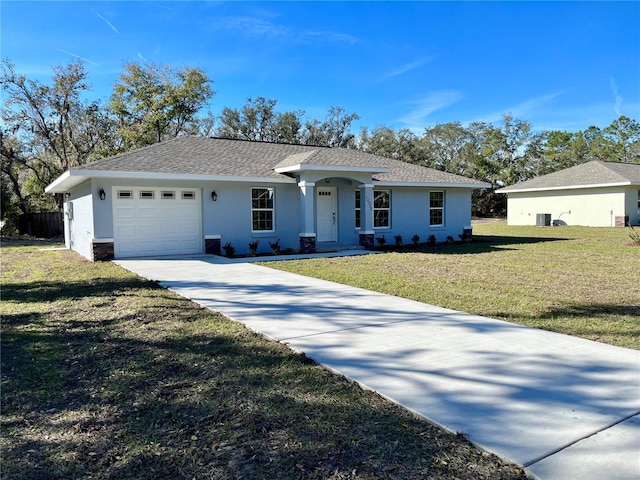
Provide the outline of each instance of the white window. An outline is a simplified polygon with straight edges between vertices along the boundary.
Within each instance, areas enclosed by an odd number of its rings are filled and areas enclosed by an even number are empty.
[[[117,195],[119,199],[129,199],[133,198],[133,192],[130,190],[118,190]]]
[[[252,231],[274,231],[274,189],[267,187],[263,188],[257,187],[251,188]]]
[[[193,191],[183,191],[182,194],[182,199],[184,200],[191,199],[195,199],[195,192]]]
[[[429,226],[444,226],[444,191],[430,191],[429,216]]]
[[[156,192],[152,191],[140,191],[139,193],[140,199],[153,199],[155,195],[153,194]]]
[[[161,198],[164,199],[175,199],[175,191],[162,191],[161,194]]]
[[[374,190],[373,212],[374,216],[374,228],[386,228],[390,227],[390,190]]]

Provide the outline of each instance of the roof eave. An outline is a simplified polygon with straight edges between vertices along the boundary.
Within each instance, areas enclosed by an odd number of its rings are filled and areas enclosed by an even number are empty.
[[[579,189],[602,188],[624,186],[629,186],[640,185],[640,182],[626,181],[628,182],[621,182],[607,183],[583,185],[569,185],[554,187],[542,187],[518,188],[506,187],[496,190],[496,193],[506,194],[513,193],[523,193],[541,191],[548,191],[571,190]]]
[[[422,187],[445,188],[454,188],[475,189],[490,188],[491,184],[482,182],[466,183],[438,182],[418,182],[396,181],[379,181],[374,179],[373,183],[376,186],[381,186],[392,187],[396,186],[409,187]]]
[[[370,174],[381,173],[387,173],[391,170],[387,167],[367,167],[345,166],[323,165],[298,164],[285,167],[277,167],[273,170],[278,173],[294,173],[304,171],[314,171],[335,172],[372,173]]]
[[[295,179],[283,176],[282,178],[273,177],[253,176],[190,174],[160,173],[152,172],[133,172],[111,171],[83,170],[69,170],[60,176],[45,189],[45,193],[63,193],[92,178],[130,179],[151,180],[215,181],[236,182],[285,183],[296,183]]]

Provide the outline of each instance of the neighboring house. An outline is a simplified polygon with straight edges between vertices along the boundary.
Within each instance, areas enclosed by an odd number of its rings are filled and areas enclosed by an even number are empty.
[[[495,192],[507,194],[507,220],[509,225],[576,225],[602,227],[624,226],[630,223],[634,225],[640,224],[640,165],[610,162],[592,161],[503,188]]]
[[[215,138],[181,137],[68,170],[48,186],[46,192],[64,194],[65,245],[91,260],[173,254],[220,253],[225,244],[230,243],[238,254],[248,253],[250,242],[259,241],[258,253],[271,251],[269,244],[279,240],[282,249],[292,248],[308,254],[320,248],[356,245],[373,246],[376,237],[384,236],[391,245],[396,235],[402,235],[406,244],[416,233],[424,242],[432,233],[439,242],[452,235],[456,240],[471,223],[471,192],[490,185],[475,180],[350,149],[256,142]]]

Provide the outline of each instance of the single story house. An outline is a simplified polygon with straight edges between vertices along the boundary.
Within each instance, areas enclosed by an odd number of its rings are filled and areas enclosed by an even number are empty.
[[[507,194],[507,221],[509,225],[574,225],[602,227],[625,226],[629,223],[636,225],[640,225],[640,164],[633,164],[597,161],[591,161],[500,189],[495,192]]]
[[[233,246],[237,254],[248,253],[250,242],[258,242],[258,253],[271,252],[269,244],[280,240],[281,249],[292,248],[307,253],[323,247],[355,245],[373,246],[376,238],[384,236],[390,245],[398,234],[408,243],[413,235],[419,235],[425,242],[430,235],[443,242],[449,236],[456,238],[471,226],[471,191],[490,185],[472,179],[350,149],[197,137],[180,137],[68,170],[46,188],[46,192],[64,194],[65,242],[67,247],[92,260],[177,254],[220,253],[226,244]]]

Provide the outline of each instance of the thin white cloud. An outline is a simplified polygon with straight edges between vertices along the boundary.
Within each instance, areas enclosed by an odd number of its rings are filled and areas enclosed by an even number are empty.
[[[345,43],[350,45],[354,44],[358,42],[357,38],[350,35],[338,32],[328,31],[305,31],[301,33],[303,38],[311,38],[315,40],[325,41],[333,43]]]
[[[398,120],[407,126],[411,131],[422,132],[426,125],[429,123],[427,119],[433,112],[446,108],[451,105],[460,101],[463,97],[461,93],[455,90],[442,90],[432,92],[418,100],[410,102],[409,103],[413,108]]]
[[[105,22],[115,33],[120,34],[120,33],[114,25],[107,19],[96,11],[97,10],[92,9],[92,12],[96,14],[96,16]]]
[[[506,107],[498,111],[492,112],[474,120],[480,122],[493,123],[501,120],[504,114],[510,114],[518,118],[524,118],[533,116],[538,111],[559,96],[563,95],[562,91],[531,98],[520,103]],[[471,123],[471,121],[464,123]]]
[[[99,64],[88,59],[63,49],[58,48],[57,50],[61,52],[74,57],[82,60],[88,63],[92,64],[96,66],[100,66]]]
[[[610,84],[613,96],[615,101],[614,108],[617,117],[621,117],[621,110],[623,99],[619,92],[614,76],[610,76]]]
[[[145,62],[147,61],[147,59],[142,53],[138,52],[137,55],[139,59]]]
[[[287,37],[293,40],[305,42],[309,41],[353,44],[357,42],[357,38],[341,32],[317,30],[298,30],[286,25],[259,18],[247,16],[225,16],[216,18],[212,25],[216,29],[239,31],[247,35],[272,38],[279,37]]]
[[[381,79],[381,81],[385,81],[408,72],[420,67],[434,60],[435,57],[430,56],[428,57],[421,57],[412,62],[406,64],[384,75]]]
[[[238,30],[246,34],[257,36],[264,36],[273,37],[291,34],[291,29],[283,25],[277,24],[269,21],[246,16],[226,16],[217,18],[213,23],[213,27],[217,29],[232,30]]]

